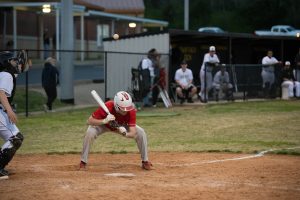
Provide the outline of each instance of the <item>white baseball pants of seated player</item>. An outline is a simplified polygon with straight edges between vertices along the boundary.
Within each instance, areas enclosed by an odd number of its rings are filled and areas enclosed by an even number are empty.
[[[86,164],[88,161],[88,156],[90,149],[91,146],[94,141],[98,136],[103,134],[103,133],[111,131],[108,128],[103,125],[99,126],[92,126],[90,125],[87,130],[86,133],[83,144],[83,148],[81,156],[81,161],[85,162]],[[146,134],[143,128],[142,128],[137,125],[136,124],[136,129],[137,133],[134,139],[135,139],[136,142],[141,156],[142,161],[148,161],[148,160],[147,139]]]
[[[300,82],[296,81],[295,82],[289,81],[285,81],[281,84],[282,90],[282,97],[283,99],[287,99],[286,94],[285,94],[287,89],[288,91],[288,97],[294,97],[294,87],[295,89],[295,95],[296,97],[300,97]]]
[[[300,70],[298,69],[294,70],[293,69],[294,76],[296,80],[296,81],[300,82]]]

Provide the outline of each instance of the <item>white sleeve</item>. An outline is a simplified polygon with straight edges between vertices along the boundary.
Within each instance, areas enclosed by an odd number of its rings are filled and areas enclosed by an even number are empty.
[[[278,63],[278,60],[274,57],[272,57],[273,64]]]
[[[210,61],[209,56],[210,55],[206,53],[204,56],[203,62],[205,65],[205,63]]]
[[[189,81],[193,81],[193,74],[191,70],[189,68]]]
[[[267,60],[267,57],[264,57],[262,60],[262,64],[264,65],[269,64]]]
[[[216,63],[220,63],[220,61],[217,55],[215,53],[216,57],[216,61],[215,59]]]
[[[179,73],[179,68],[177,71],[176,69],[175,77],[175,81],[179,81],[180,77],[179,76],[180,71]]]
[[[142,69],[149,69],[149,64],[148,59],[143,59],[142,62]]]
[[[271,59],[267,57],[264,57],[262,61],[262,64],[266,65],[270,65],[275,64],[279,61],[274,57],[271,58]]]
[[[1,72],[0,75],[0,90],[4,91],[5,92],[7,97],[10,97],[13,89],[13,79],[12,75],[6,72]]]

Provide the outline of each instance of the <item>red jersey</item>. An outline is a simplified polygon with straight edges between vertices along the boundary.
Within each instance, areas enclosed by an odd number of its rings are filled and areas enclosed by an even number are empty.
[[[126,115],[122,115],[116,112],[115,108],[114,107],[114,103],[111,99],[110,101],[105,102],[105,104],[112,115],[114,115],[116,119],[115,119],[121,126],[134,127],[136,126],[136,110],[134,109],[130,111],[127,112]],[[92,114],[92,116],[93,118],[98,119],[105,119],[107,115],[105,111],[100,107]],[[113,129],[109,124],[104,125],[111,130],[115,130],[117,129]]]

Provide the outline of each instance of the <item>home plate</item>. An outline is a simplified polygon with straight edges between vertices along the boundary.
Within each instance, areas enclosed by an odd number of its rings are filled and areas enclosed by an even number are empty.
[[[103,174],[106,176],[121,177],[133,177],[136,175],[132,173],[111,173],[109,174]]]

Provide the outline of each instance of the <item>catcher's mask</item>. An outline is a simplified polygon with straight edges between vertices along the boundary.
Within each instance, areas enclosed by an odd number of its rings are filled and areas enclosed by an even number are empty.
[[[6,51],[0,52],[0,65],[1,71],[6,70],[12,72],[10,73],[18,74],[22,73],[28,70],[31,64],[31,62],[28,58],[27,52],[24,50],[22,50],[18,52],[16,57],[14,57],[13,53],[9,51]]]
[[[117,93],[114,98],[114,106],[117,111],[124,111],[126,112],[134,109],[134,107],[133,105],[131,96],[126,92],[125,91],[121,91]]]

